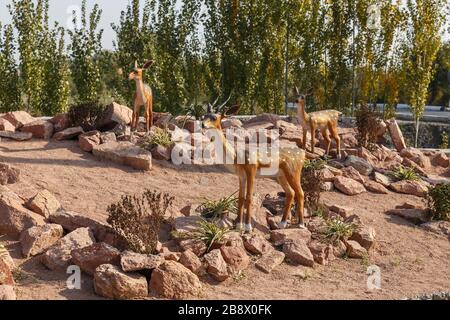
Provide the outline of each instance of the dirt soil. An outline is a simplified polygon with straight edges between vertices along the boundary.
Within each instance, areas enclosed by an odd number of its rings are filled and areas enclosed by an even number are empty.
[[[259,271],[253,266],[239,276],[220,284],[209,281],[205,286],[202,299],[400,299],[404,297],[439,291],[450,291],[450,238],[427,232],[399,218],[386,216],[383,212],[407,201],[418,204],[424,202],[420,198],[398,194],[378,195],[367,193],[352,197],[333,192],[324,194],[323,199],[326,203],[333,203],[353,207],[364,223],[375,227],[379,244],[369,261],[336,259],[328,266],[320,266],[312,269],[284,264],[268,275]],[[21,169],[21,182],[8,186],[24,198],[32,197],[38,189],[45,188],[52,192],[66,209],[82,213],[89,216],[106,220],[106,209],[108,205],[119,200],[122,194],[141,193],[145,188],[155,189],[173,194],[177,205],[197,204],[207,197],[222,197],[234,193],[238,187],[238,178],[219,167],[175,166],[171,164],[154,161],[154,169],[150,172],[141,172],[108,162],[97,161],[91,154],[82,152],[74,141],[64,142],[48,142],[37,140],[26,142],[11,142],[3,140],[0,144],[0,160]],[[10,242],[8,248],[19,266],[16,274],[18,299],[101,299],[94,294],[92,278],[83,275],[82,290],[67,290],[65,283],[68,275],[47,270],[39,261],[39,256],[27,261],[21,258],[19,243]],[[369,291],[366,285],[368,264],[381,267],[382,290]],[[257,182],[257,192],[262,195],[282,190],[274,181],[262,179]]]

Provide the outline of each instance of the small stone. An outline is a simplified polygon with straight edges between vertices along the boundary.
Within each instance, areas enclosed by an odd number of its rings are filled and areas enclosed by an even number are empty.
[[[361,174],[365,176],[369,176],[373,171],[373,166],[367,161],[361,158],[354,156],[350,155],[346,160],[345,162],[345,166],[348,167],[352,167],[355,169]]]
[[[44,224],[46,225],[33,227],[26,230],[21,233],[20,240],[21,243],[23,256],[26,257],[35,256],[44,252],[49,248],[55,244],[59,239],[63,237],[64,231],[61,225],[55,224]]]
[[[106,132],[104,132],[100,134],[101,145],[102,144],[113,142],[117,142],[117,138],[115,133],[110,131]]]
[[[207,250],[207,248],[206,244],[202,241],[194,239],[185,239],[187,240],[182,240],[179,244],[180,248],[184,251],[189,250],[193,252],[199,257],[203,255],[204,255]]]
[[[347,254],[349,258],[362,259],[368,256],[368,251],[357,242],[355,241],[350,240],[346,242],[347,250]]]
[[[333,252],[333,248],[330,244],[326,244],[318,241],[312,241],[308,246],[314,258],[315,262],[321,265],[328,265],[329,261],[333,259],[334,255]]]
[[[373,193],[380,194],[388,194],[389,192],[383,185],[374,181],[368,180],[364,182],[364,187],[369,191]]]
[[[302,241],[308,243],[311,239],[311,233],[309,230],[305,229],[285,229],[283,230],[277,230],[271,231],[271,241],[275,246],[279,246],[283,245],[287,242],[292,241]]]
[[[204,256],[204,257],[206,264],[207,272],[216,280],[220,282],[225,281],[229,276],[227,269],[227,265],[219,249],[215,249],[210,252]]]
[[[352,215],[354,211],[354,208],[345,206],[339,205],[334,204],[334,205],[329,206],[328,209],[333,212],[335,212],[345,219]]]
[[[250,265],[250,260],[244,248],[239,246],[221,246],[220,250],[224,259],[234,272],[238,272],[246,269]]]
[[[76,138],[80,135],[84,133],[84,131],[82,127],[74,127],[72,128],[68,128],[53,135],[53,138],[58,141],[69,140]]]
[[[172,149],[170,148],[159,145],[158,145],[151,149],[152,157],[157,160],[170,161],[172,154]]]
[[[45,189],[38,192],[36,196],[29,200],[27,207],[31,210],[47,218],[51,215],[57,212],[61,207],[61,205],[54,195]]]
[[[20,178],[20,170],[16,168],[12,167],[8,164],[4,163],[0,163],[0,185],[2,185],[13,184],[18,182]]]
[[[394,182],[393,179],[381,173],[377,172],[374,173],[374,178],[375,182],[377,182],[384,186],[384,187],[388,187]]]
[[[352,236],[349,239],[357,242],[364,248],[368,251],[372,250],[375,246],[376,242],[376,232],[374,228],[369,226],[360,226],[354,231]]]
[[[310,267],[314,267],[314,257],[311,252],[307,245],[304,241],[292,241],[286,242],[283,246],[283,251],[286,256],[291,262],[302,265]]]
[[[344,177],[352,179],[362,184],[364,184],[364,180],[365,181],[361,175],[355,168],[351,167],[347,167],[342,170],[342,172]]]
[[[202,266],[202,264],[200,260],[196,254],[190,250],[189,250],[182,252],[179,262],[180,263],[187,268],[193,272],[193,273],[198,274],[200,273]]]
[[[256,267],[262,271],[266,273],[270,273],[278,266],[282,264],[285,258],[285,254],[282,252],[274,250],[272,250],[261,257],[256,263]]]
[[[156,255],[152,255],[148,254],[148,255],[136,253],[131,251],[126,251],[121,254],[120,261],[121,266],[123,271],[127,272],[131,272],[145,270],[152,270],[158,268],[165,261],[163,257]]]
[[[86,152],[92,152],[92,151],[94,147],[99,145],[100,143],[100,132],[98,131],[91,131],[86,133],[79,136],[79,145],[82,150]]]
[[[17,299],[16,294],[12,285],[0,285],[0,301],[13,301]]]
[[[259,255],[263,255],[273,250],[275,250],[274,249],[270,243],[265,239],[261,236],[255,234],[253,235],[244,235],[243,240],[244,246],[246,250],[253,254]]]
[[[335,177],[334,184],[334,185],[338,190],[347,195],[351,196],[360,194],[366,191],[365,187],[360,183],[352,179],[351,179],[344,177]]]
[[[89,275],[94,276],[96,269],[100,266],[106,264],[118,265],[120,257],[120,251],[113,247],[107,244],[103,243],[95,243],[93,245],[79,249],[76,249],[71,252],[72,262],[76,265],[80,267],[82,271],[83,271]]]

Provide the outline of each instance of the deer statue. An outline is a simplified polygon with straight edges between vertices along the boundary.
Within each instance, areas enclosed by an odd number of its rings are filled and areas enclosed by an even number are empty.
[[[153,107],[152,105],[153,101],[152,90],[149,85],[145,84],[143,81],[143,72],[152,66],[155,61],[151,60],[145,63],[140,69],[136,60],[135,62],[134,70],[129,75],[129,80],[134,80],[136,84],[136,91],[134,95],[134,104],[132,122],[131,127],[134,132],[137,128],[139,121],[141,107],[144,106],[145,108],[146,130],[148,132],[153,124]]]
[[[227,116],[235,114],[239,111],[239,106],[233,106],[226,111],[222,112],[223,105],[214,111],[210,103],[207,113],[203,118],[202,124],[204,129],[209,130],[216,130],[225,155],[233,161],[227,162],[232,164],[226,164],[227,169],[236,174],[239,178],[239,187],[238,210],[237,229],[241,231],[244,229],[248,233],[252,232],[252,204],[255,181],[257,177],[275,178],[285,191],[286,197],[282,220],[277,227],[284,230],[288,224],[288,220],[294,200],[297,202],[296,212],[299,226],[304,229],[304,194],[301,184],[301,176],[305,158],[305,151],[298,148],[281,148],[276,152],[272,150],[272,155],[276,153],[276,162],[278,167],[274,169],[275,174],[269,177],[261,174],[263,169],[272,166],[273,162],[262,161],[263,152],[259,146],[256,151],[251,154],[249,150],[239,150],[232,145],[225,136],[222,129],[221,123]],[[238,155],[240,151],[244,151],[243,161],[238,161]],[[245,221],[244,220],[244,205],[246,210]]]
[[[305,108],[307,94],[300,94],[298,88],[295,86],[295,94],[296,98],[295,102],[298,108],[298,117],[303,130],[303,149],[307,150],[307,136],[308,130],[311,134],[311,150],[314,155],[315,149],[315,134],[318,128],[320,130],[327,144],[326,155],[329,155],[331,144],[331,139],[329,133],[335,139],[337,147],[337,158],[340,158],[341,150],[340,138],[338,132],[338,122],[341,112],[334,110],[327,110],[314,112],[307,114]]]

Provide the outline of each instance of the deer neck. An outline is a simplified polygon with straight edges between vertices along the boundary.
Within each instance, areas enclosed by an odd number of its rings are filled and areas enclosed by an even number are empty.
[[[233,163],[236,160],[237,156],[236,151],[234,147],[228,140],[225,136],[222,129],[220,128],[219,127],[218,131],[221,142],[223,146],[224,151],[224,155],[226,155],[227,159],[229,159],[233,160]]]
[[[145,103],[145,90],[144,83],[142,79],[136,79],[135,81],[136,83],[137,93],[141,98]]]
[[[309,116],[306,112],[305,107],[305,102],[303,101],[298,103],[298,114],[300,119],[303,120],[304,123],[308,123],[309,121]]]

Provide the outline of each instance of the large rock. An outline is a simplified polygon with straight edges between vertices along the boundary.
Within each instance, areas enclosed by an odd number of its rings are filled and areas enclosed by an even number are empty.
[[[132,120],[133,111],[126,106],[121,105],[114,102],[106,108],[101,118],[98,123],[97,127],[106,130],[111,130],[116,127],[117,124],[122,124],[129,125]]]
[[[366,258],[368,255],[368,251],[357,242],[352,240],[350,240],[346,242],[347,250],[347,255],[349,258],[362,259]]]
[[[0,285],[0,301],[5,301],[9,300],[11,301],[16,300],[16,294],[12,285]]]
[[[274,250],[269,252],[264,255],[256,262],[255,266],[262,271],[266,273],[270,273],[278,266],[282,264],[285,258],[285,254],[284,253],[279,251]]]
[[[315,240],[308,245],[308,246],[314,258],[315,262],[321,265],[328,265],[329,261],[333,259],[334,258],[333,249],[332,245],[328,244]]]
[[[66,113],[60,113],[62,114],[58,114],[49,120],[53,125],[54,126],[54,130],[55,132],[59,132],[69,128],[70,126],[70,119],[68,114]]]
[[[86,133],[79,136],[79,143],[78,141],[79,146],[83,151],[88,152],[92,152],[95,146],[99,146],[101,142],[100,137],[100,132],[98,131],[91,131]]]
[[[34,256],[42,253],[52,246],[63,236],[64,232],[62,226],[55,224],[44,224],[46,225],[33,227],[26,230],[21,233],[20,238],[22,249],[23,256],[26,257]]]
[[[339,177],[335,177],[334,184],[334,185],[338,190],[347,195],[351,195],[351,196],[360,194],[366,191],[365,187],[360,183],[352,179],[338,176]]]
[[[107,131],[109,132],[104,132],[100,134],[101,145],[102,144],[103,144],[111,142],[117,142],[117,138],[115,133],[111,131]]]
[[[130,251],[126,251],[121,254],[120,260],[120,264],[122,268],[125,272],[130,272],[146,270],[152,270],[157,268],[164,262],[164,258],[160,256],[156,255],[151,255],[141,254]]]
[[[32,133],[28,132],[20,132],[4,131],[0,131],[0,137],[18,141],[26,141],[32,139],[33,135]]]
[[[56,213],[61,207],[61,205],[54,195],[47,190],[43,189],[37,193],[34,197],[30,199],[26,205],[29,209],[38,214],[47,218],[51,215]]]
[[[16,130],[15,126],[11,124],[8,120],[1,118],[0,119],[0,131],[5,131],[14,132]]]
[[[250,261],[249,257],[246,251],[243,247],[239,246],[222,246],[220,249],[222,255],[227,264],[229,265],[232,271],[237,272],[244,270],[249,267]]]
[[[364,179],[361,175],[355,168],[351,167],[347,167],[342,170],[342,172],[344,177],[352,179],[362,184],[364,184],[365,180]]]
[[[314,267],[314,257],[305,241],[288,241],[283,246],[283,251],[286,256],[291,262],[302,265],[310,267]]]
[[[378,183],[379,183],[385,187],[389,187],[394,181],[391,177],[388,176],[378,172],[374,172],[374,181]]]
[[[135,273],[124,273],[119,267],[109,264],[100,265],[95,271],[94,280],[94,288],[96,293],[101,296],[111,299],[119,300],[140,299],[146,298],[148,295],[148,284],[145,276]]]
[[[3,120],[4,119],[8,121],[17,129],[19,129],[25,125],[30,123],[34,121],[35,120],[31,115],[24,111],[13,111],[15,112],[10,112],[3,116]]]
[[[48,121],[40,119],[41,120],[36,120],[23,126],[20,130],[23,132],[27,133],[31,133],[34,138],[36,138],[48,140],[53,136],[54,129],[52,124]]]
[[[0,285],[12,285],[12,287],[15,283],[12,273],[12,271],[7,263],[2,259],[0,259]]]
[[[129,166],[135,169],[147,171],[151,170],[152,166],[152,157],[150,152],[135,145],[129,142],[111,142],[93,147],[93,154],[97,157],[104,160],[109,160],[122,165]]]
[[[56,134],[53,135],[53,139],[60,141],[65,140],[70,140],[75,138],[84,133],[84,131],[82,127],[71,127],[73,128],[68,128],[56,133]]]
[[[185,299],[190,297],[194,297],[199,295],[202,289],[202,285],[197,276],[184,266],[174,261],[167,261],[162,265],[153,271],[150,282],[150,289],[159,296],[171,299]]]
[[[151,151],[152,157],[157,160],[170,161],[172,154],[172,148],[167,147],[159,145],[158,145],[151,149]]]
[[[450,160],[445,153],[441,152],[438,152],[432,159],[432,163],[433,165],[442,167],[446,168],[450,166]]]
[[[182,217],[175,218],[173,222],[173,229],[177,232],[181,234],[189,233],[197,230],[200,222],[203,221],[203,218],[198,216],[188,216],[190,217],[180,216]]]
[[[206,269],[209,274],[216,280],[220,282],[224,281],[229,278],[228,270],[227,269],[227,265],[219,249],[215,249],[210,252],[204,256],[204,258],[206,265]]]
[[[83,248],[72,250],[71,255],[72,259],[72,263],[80,267],[81,270],[90,275],[93,276],[95,272],[98,267],[105,264],[118,265],[120,258],[120,251],[113,247],[105,243],[97,243]]]
[[[415,224],[419,224],[428,222],[430,219],[430,214],[427,210],[416,208],[399,208],[395,209],[389,210],[385,214],[398,216],[411,222]]]
[[[244,246],[246,250],[253,254],[259,255],[263,255],[275,249],[272,246],[266,239],[259,235],[255,234],[251,235],[244,235],[243,240]]]
[[[450,236],[450,222],[448,221],[430,221],[432,222],[424,223],[419,226],[425,230],[441,235],[443,235]]]
[[[6,263],[10,270],[14,270],[16,267],[15,263],[13,259],[7,249],[0,248],[0,260],[1,260]]]
[[[350,240],[353,240],[357,242],[364,248],[368,251],[372,250],[375,246],[376,242],[376,232],[374,228],[369,226],[360,226],[354,231],[352,236],[351,236]]]
[[[196,274],[199,274],[202,268],[202,263],[198,257],[194,252],[190,250],[185,250],[181,255],[179,262],[184,266]]]
[[[0,186],[0,234],[9,235],[16,237],[19,237],[21,232],[32,227],[45,224],[44,223],[43,217],[29,210],[22,206],[23,201],[16,194],[5,187]]]
[[[89,228],[79,228],[57,241],[42,257],[42,261],[46,267],[52,270],[65,271],[70,264],[71,258],[71,252],[76,249],[80,249],[91,245],[96,242],[92,232]]]
[[[373,193],[380,194],[388,194],[388,189],[381,184],[377,182],[369,180],[368,180],[364,182],[364,187],[369,191]]]
[[[19,181],[20,174],[20,170],[9,165],[5,163],[0,163],[0,185],[14,184],[15,183]]]
[[[393,183],[390,185],[390,189],[394,191],[395,192],[403,194],[408,194],[420,197],[425,197],[428,191],[428,188],[418,181],[413,181],[403,180],[405,181],[400,181]]]
[[[309,230],[305,229],[284,229],[282,230],[275,230],[271,231],[270,238],[271,242],[276,246],[280,246],[285,244],[286,242],[301,241],[308,243],[311,239],[311,233]]]
[[[345,166],[348,167],[352,167],[358,171],[361,175],[368,176],[373,172],[373,167],[369,162],[362,158],[351,155],[348,157],[345,162]]]
[[[394,145],[398,152],[400,152],[407,147],[401,130],[396,120],[394,119],[393,119],[386,121],[386,123]]]

